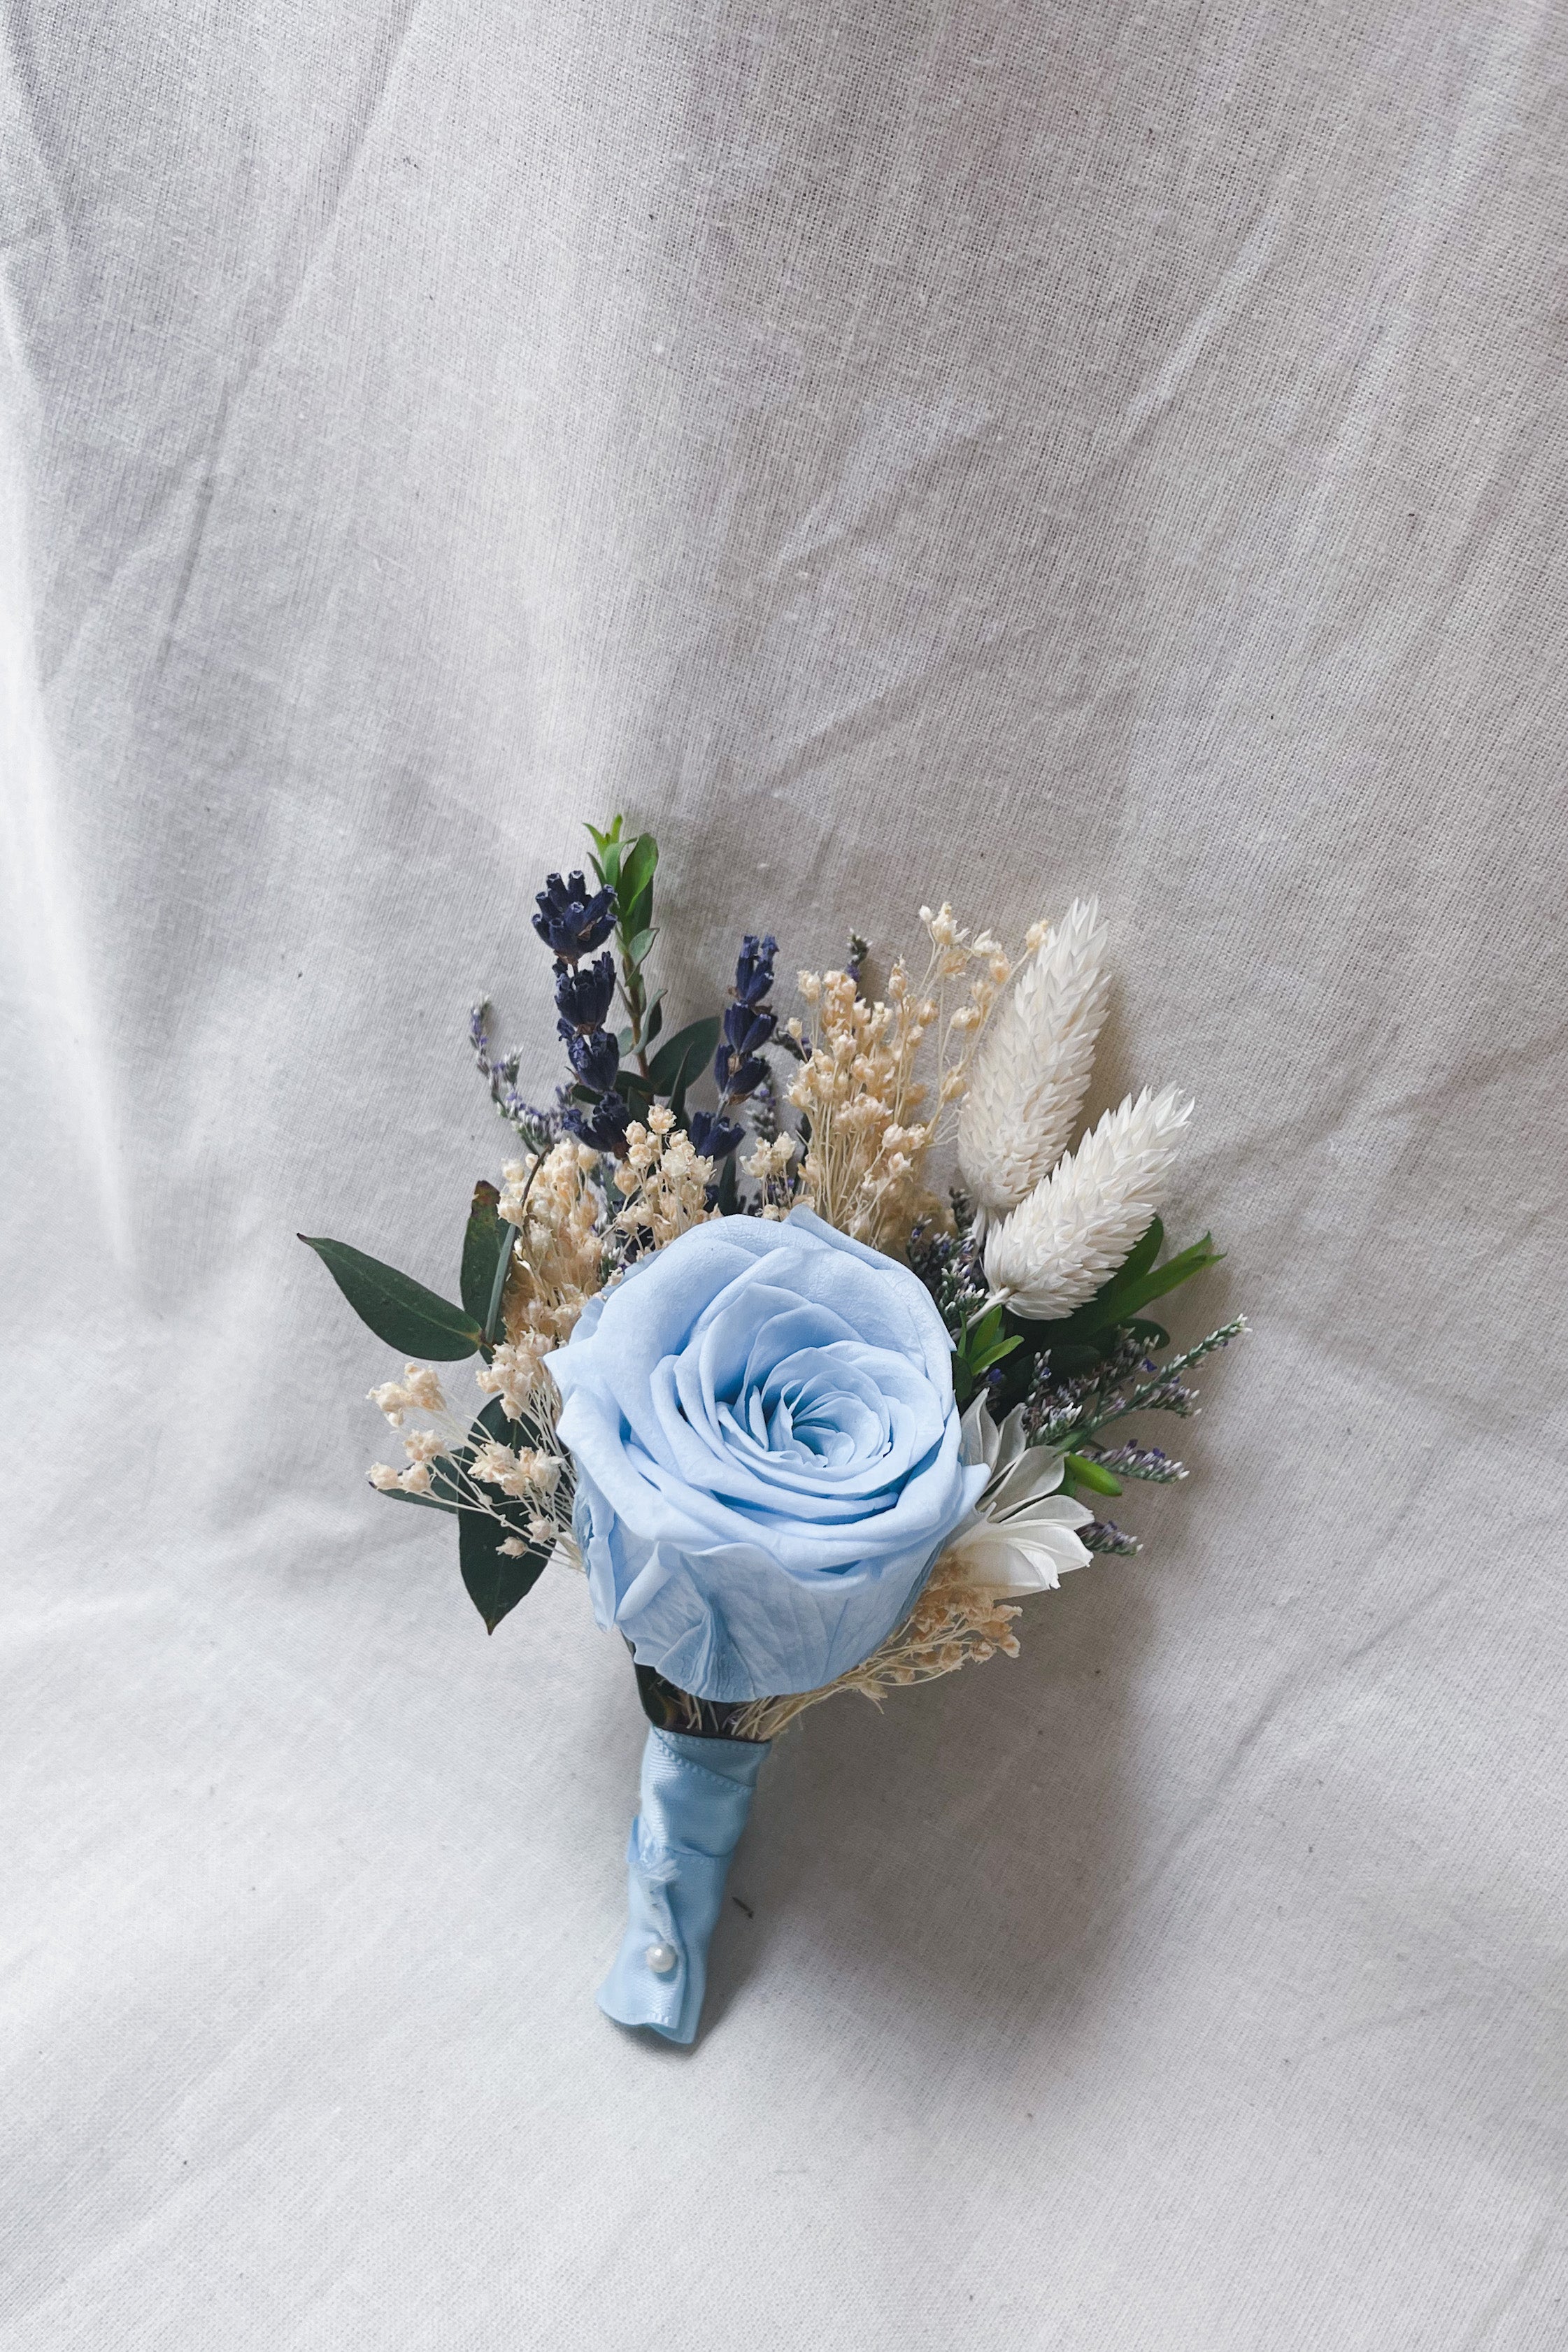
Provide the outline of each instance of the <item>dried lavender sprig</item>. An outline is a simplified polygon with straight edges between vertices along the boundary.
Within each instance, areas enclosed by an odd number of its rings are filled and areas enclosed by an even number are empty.
[[[1211,1352],[1223,1348],[1247,1329],[1246,1317],[1238,1317],[1156,1369],[1155,1377],[1115,1404],[1114,1409],[1104,1412],[1084,1434],[1092,1435],[1094,1429],[1141,1410],[1173,1410],[1184,1414],[1190,1412],[1195,1391],[1185,1386],[1175,1377]]]
[[[760,1082],[752,1097],[752,1115],[751,1123],[753,1134],[763,1140],[770,1143],[776,1140],[781,1131],[781,1118],[775,1085],[771,1073]]]
[[[1142,1550],[1142,1542],[1110,1521],[1096,1518],[1076,1531],[1089,1552],[1131,1558]]]
[[[487,998],[471,1007],[468,1034],[478,1068],[488,1083],[490,1097],[500,1116],[512,1126],[529,1149],[542,1153],[557,1139],[561,1129],[561,1111],[566,1098],[565,1089],[559,1089],[555,1107],[542,1107],[529,1103],[517,1089],[521,1050],[499,1058],[495,1054],[489,1026],[492,1007]]]
[[[1115,1476],[1140,1479],[1155,1483],[1170,1484],[1185,1478],[1189,1474],[1185,1465],[1158,1446],[1145,1446],[1129,1443],[1111,1449],[1091,1448],[1089,1458]]]
[[[949,1234],[923,1224],[915,1226],[908,1248],[909,1264],[927,1286],[954,1339],[961,1339],[966,1326],[982,1307],[987,1289],[977,1239],[971,1231],[968,1205],[962,1196],[954,1195],[956,1232]]]
[[[1037,1360],[1024,1402],[1026,1426],[1032,1443],[1051,1443],[1069,1429],[1085,1437],[1108,1416],[1108,1408],[1121,1402],[1120,1391],[1135,1375],[1155,1375],[1159,1368],[1141,1340],[1123,1330],[1105,1357],[1086,1371],[1058,1374],[1051,1364],[1048,1351]]]

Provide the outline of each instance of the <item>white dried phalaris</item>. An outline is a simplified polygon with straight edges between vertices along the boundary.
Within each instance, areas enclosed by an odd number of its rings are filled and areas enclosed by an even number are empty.
[[[992,1226],[984,1244],[984,1269],[993,1297],[1031,1320],[1062,1319],[1088,1299],[1125,1259],[1156,1213],[1193,1104],[1170,1087],[1155,1096],[1147,1089],[1105,1115],[1094,1130],[1002,1222]]]
[[[985,1223],[1005,1215],[1025,1200],[1049,1172],[1070,1139],[1086,1091],[1110,986],[1104,960],[1107,931],[1093,899],[1075,901],[1063,919],[1039,938],[1009,997],[998,1006],[973,1069],[958,1122],[958,1160],[965,1186]]]

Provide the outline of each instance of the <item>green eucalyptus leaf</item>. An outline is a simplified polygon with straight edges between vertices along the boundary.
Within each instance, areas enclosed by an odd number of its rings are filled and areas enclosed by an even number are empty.
[[[638,967],[645,961],[658,934],[657,929],[649,929],[638,932],[626,942],[625,955],[634,967]]]
[[[696,1020],[673,1034],[661,1046],[649,1064],[648,1078],[656,1096],[669,1097],[690,1084],[702,1066],[712,1057],[718,1045],[721,1025],[721,1016],[713,1015]]]
[[[483,1327],[487,1325],[504,1234],[509,1242],[514,1229],[503,1223],[497,1214],[500,1195],[496,1186],[482,1179],[476,1184],[464,1235],[461,1264],[461,1297],[466,1311]]]
[[[463,1583],[489,1632],[528,1594],[542,1572],[549,1553],[533,1544],[521,1555],[509,1555],[500,1549],[511,1530],[480,1512],[463,1510],[458,1513],[459,1564]]]
[[[663,993],[654,999],[647,1011],[644,1030],[643,1044],[645,1047],[651,1045],[659,1034],[663,1021]]]
[[[300,1234],[297,1236],[319,1255],[352,1307],[378,1337],[405,1357],[450,1361],[473,1354],[481,1344],[483,1334],[477,1319],[403,1273],[344,1243]]]

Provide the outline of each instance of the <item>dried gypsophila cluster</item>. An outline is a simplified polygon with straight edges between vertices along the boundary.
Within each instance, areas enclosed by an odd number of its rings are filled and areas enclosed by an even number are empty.
[[[754,1700],[735,1717],[730,1736],[747,1740],[772,1740],[810,1706],[844,1692],[856,1691],[879,1706],[890,1691],[934,1679],[998,1654],[1017,1657],[1020,1647],[1011,1622],[1021,1613],[1017,1605],[1002,1600],[994,1591],[975,1587],[963,1560],[945,1553],[938,1560],[910,1615],[865,1662],[818,1690]]]
[[[761,1188],[762,1202],[759,1213],[765,1220],[777,1222],[786,1218],[795,1190],[791,1178],[791,1163],[799,1147],[797,1139],[787,1133],[761,1133],[743,1168]],[[764,1108],[772,1108],[771,1099]]]
[[[553,1417],[553,1391],[542,1371],[543,1358],[569,1339],[587,1299],[604,1286],[605,1255],[600,1225],[604,1203],[597,1180],[599,1154],[574,1138],[563,1138],[542,1155],[529,1154],[506,1165],[497,1214],[517,1228],[502,1299],[504,1340],[477,1376],[481,1391],[501,1397],[511,1418],[519,1421],[531,1406]]]
[[[406,1462],[403,1467],[378,1462],[368,1473],[373,1487],[447,1502],[495,1519],[510,1530],[500,1549],[514,1557],[540,1545],[564,1545],[568,1558],[575,1557],[570,1542],[572,1484],[568,1460],[555,1438],[553,1411],[538,1393],[508,1415],[532,1442],[509,1446],[489,1436],[476,1441],[476,1427],[453,1412],[433,1367],[406,1364],[402,1380],[383,1383],[367,1392],[391,1426],[402,1433]],[[532,1506],[521,1533],[517,1529],[515,1506],[521,1501]],[[421,1425],[405,1429],[405,1416],[413,1411],[429,1416]],[[478,1376],[481,1389],[488,1386],[483,1367]]]
[[[986,929],[971,939],[946,905],[920,912],[931,946],[926,969],[918,984],[900,958],[889,975],[886,1001],[865,999],[849,971],[800,972],[797,986],[813,1016],[809,1036],[797,1022],[789,1030],[808,1050],[788,1089],[788,1100],[809,1125],[800,1190],[819,1216],[853,1238],[885,1251],[900,1251],[916,1222],[942,1210],[923,1182],[924,1167],[945,1115],[964,1093],[969,1058],[1012,966],[999,941]],[[929,1080],[919,1073],[927,1037],[934,1037],[935,1065]]]
[[[696,1151],[688,1133],[677,1128],[673,1112],[664,1105],[654,1105],[646,1125],[634,1121],[627,1127],[625,1160],[616,1169],[614,1181],[626,1201],[614,1218],[615,1226],[636,1247],[661,1247],[713,1213],[707,1205],[707,1193],[714,1174],[712,1161]]]
[[[514,1557],[541,1543],[562,1544],[570,1558],[571,1464],[555,1433],[559,1398],[543,1368],[545,1356],[570,1337],[587,1298],[603,1286],[604,1251],[599,1228],[604,1202],[596,1182],[599,1154],[575,1139],[565,1138],[542,1155],[531,1153],[505,1166],[497,1214],[515,1229],[502,1296],[503,1338],[474,1373],[480,1394],[499,1400],[522,1442],[508,1445],[453,1412],[432,1367],[408,1365],[402,1381],[383,1384],[369,1394],[393,1427],[403,1430],[405,1414],[415,1410],[429,1416],[427,1423],[404,1431],[405,1466],[375,1464],[369,1474],[373,1486],[452,1503],[496,1519],[510,1530],[500,1549]],[[515,1525],[519,1503],[531,1507],[522,1532]]]

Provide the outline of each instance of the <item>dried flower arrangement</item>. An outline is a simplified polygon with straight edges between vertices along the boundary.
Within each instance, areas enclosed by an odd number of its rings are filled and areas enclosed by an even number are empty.
[[[597,1621],[627,1639],[649,1729],[628,1861],[628,1928],[599,2000],[610,2015],[685,2042],[694,2037],[723,1878],[767,1745],[806,1707],[843,1691],[872,1697],[1017,1649],[1018,1605],[1093,1556],[1138,1549],[1099,1508],[1127,1479],[1170,1483],[1186,1473],[1161,1446],[1117,1439],[1130,1416],[1194,1410],[1188,1370],[1245,1328],[1237,1318],[1178,1353],[1146,1308],[1215,1259],[1208,1236],[1167,1257],[1158,1207],[1193,1107],[1171,1088],[1128,1098],[1073,1148],[1108,996],[1107,930],[1092,901],[1030,931],[1016,962],[989,931],[962,929],[949,906],[921,909],[922,966],[895,960],[875,996],[858,937],[843,970],[798,974],[802,1013],[782,1021],[773,1005],[775,940],[746,935],[725,1006],[665,1037],[662,996],[648,992],[658,843],[615,822],[592,833],[595,877],[549,876],[532,923],[554,960],[556,1019],[570,1074],[546,1108],[518,1093],[521,1055],[493,1053],[488,1003],[473,1012],[469,1041],[518,1154],[475,1189],[463,1237],[458,1304],[341,1241],[310,1239],[357,1314],[408,1363],[369,1394],[403,1441],[404,1461],[371,1468],[378,1492],[456,1517],[462,1580],[491,1632],[553,1562],[586,1575]],[[479,1409],[454,1410],[434,1365],[478,1356]],[[945,1197],[931,1188],[934,1156],[951,1136],[960,1181]],[[712,1108],[689,1100],[711,1076]]]

